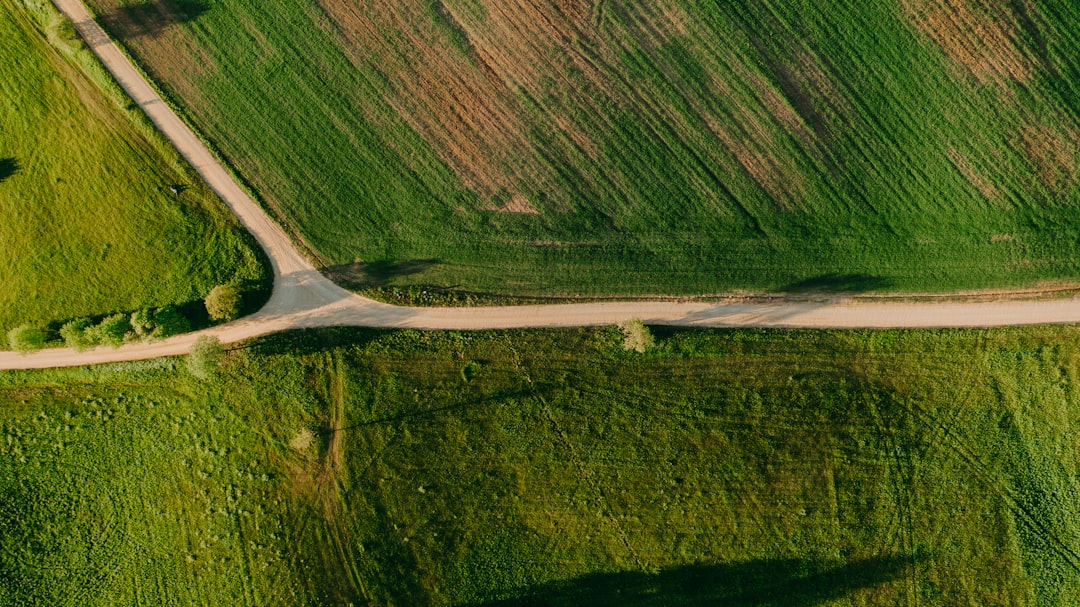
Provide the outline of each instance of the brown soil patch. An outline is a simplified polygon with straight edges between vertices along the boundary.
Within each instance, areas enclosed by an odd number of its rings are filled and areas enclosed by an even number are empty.
[[[1075,183],[1077,175],[1077,158],[1076,133],[1066,127],[1064,133],[1056,128],[1039,125],[1024,127],[1021,131],[1020,138],[1022,146],[1027,156],[1036,167],[1040,181],[1048,188],[1056,192],[1060,192]]]
[[[384,98],[396,115],[401,116],[482,200],[491,201],[501,191],[548,191],[555,176],[547,160],[528,134],[538,129],[549,131],[553,123],[587,154],[596,154],[596,144],[563,112],[544,115],[524,106],[519,94],[524,89],[534,100],[546,100],[554,89],[580,100],[581,83],[568,74],[598,83],[597,70],[575,50],[574,41],[584,37],[593,4],[588,0],[566,0],[554,3],[538,3],[527,0],[482,0],[476,11],[451,1],[432,3],[425,0],[403,0],[392,3],[364,0],[354,3],[322,1],[321,6],[337,29],[347,55],[357,66],[376,69],[388,84]]]
[[[562,132],[581,150],[590,158],[594,158],[598,157],[598,149],[594,141],[584,133],[584,131],[576,125],[567,117],[563,115],[558,115],[554,117],[554,125]]]
[[[594,0],[555,0],[555,4],[559,11],[570,21],[578,25],[585,25],[589,23],[594,9]]]
[[[528,148],[528,142],[522,135],[524,129],[505,84],[490,76],[490,67],[475,56],[454,48],[454,32],[433,20],[421,3],[407,1],[390,3],[363,1],[358,3],[324,2],[322,7],[338,26],[347,43],[346,50],[355,62],[376,64],[389,82],[385,101],[432,145],[439,155],[471,189],[486,197],[515,185],[515,161],[509,150]]]
[[[111,34],[115,36],[140,59],[139,63],[146,69],[153,65],[154,78],[174,86],[190,107],[199,107],[202,98],[197,83],[200,78],[217,70],[215,62],[198,44],[183,32],[182,24],[190,17],[171,2],[166,1],[134,5],[127,5],[115,0],[101,0],[94,3],[100,22]]]
[[[987,199],[998,199],[998,193],[995,187],[971,165],[970,161],[962,154],[954,148],[950,148],[947,153],[950,160],[956,167],[968,182],[973,186]]]
[[[643,137],[662,138],[661,145],[692,148],[701,165],[686,172],[697,198],[706,202],[715,198],[718,179],[730,174],[749,182],[785,207],[801,198],[806,186],[796,158],[789,153],[789,140],[813,141],[812,132],[784,93],[764,76],[744,74],[747,57],[737,56],[705,26],[692,19],[679,1],[662,0],[652,3],[605,3],[601,20],[594,0],[436,0],[320,2],[329,27],[357,69],[379,81],[380,101],[358,103],[358,111],[384,122],[399,120],[414,131],[479,199],[478,209],[516,213],[536,213],[526,199],[542,191],[548,196],[545,211],[561,212],[581,203],[564,185],[566,164],[582,169],[576,177],[598,189],[631,192],[643,188],[642,175],[601,168],[616,165],[611,157],[622,153],[605,138],[621,129],[613,120],[625,111],[633,115]],[[640,54],[644,49],[657,69],[671,76],[662,91],[625,76],[625,53]],[[669,51],[676,45],[693,57],[710,77],[708,82],[687,81]],[[805,77],[823,89],[830,85],[823,72],[811,64]],[[519,192],[522,197],[502,206],[500,192]],[[402,150],[406,162],[419,162],[414,151]]]
[[[498,208],[498,212],[516,214],[524,214],[537,215],[539,212],[526,197],[520,194],[513,194],[502,206]]]
[[[983,84],[1000,84],[1012,81],[1026,82],[1031,76],[1033,63],[1017,44],[1017,29],[1014,18],[1005,2],[970,0],[904,0],[905,11],[916,27],[940,46],[949,58]]]

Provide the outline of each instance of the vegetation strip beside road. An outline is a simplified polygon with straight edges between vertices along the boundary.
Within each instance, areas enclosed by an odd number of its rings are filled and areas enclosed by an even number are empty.
[[[921,303],[917,302],[864,303],[841,297],[822,302],[726,303],[623,302],[479,308],[407,308],[380,303],[346,291],[322,276],[216,159],[197,136],[182,122],[77,0],[56,0],[56,5],[63,11],[116,79],[253,234],[272,261],[275,291],[267,305],[255,314],[226,325],[149,344],[130,344],[114,350],[99,349],[82,353],[67,349],[50,349],[23,356],[12,352],[0,353],[0,369],[61,367],[134,360],[185,354],[200,335],[213,335],[226,344],[288,329],[334,326],[434,329],[484,329],[530,327],[560,327],[613,324],[637,317],[648,324],[707,327],[853,328],[975,327],[1080,322],[1080,300]]]

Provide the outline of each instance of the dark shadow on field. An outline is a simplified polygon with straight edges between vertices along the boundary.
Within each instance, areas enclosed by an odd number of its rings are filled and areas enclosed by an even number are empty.
[[[329,279],[347,289],[357,289],[386,286],[394,278],[418,274],[440,263],[440,259],[425,259],[421,260],[407,260],[399,261],[383,260],[367,262],[356,262],[348,264],[341,264],[325,268],[323,272]]]
[[[872,558],[837,567],[827,568],[811,561],[793,560],[760,560],[734,564],[694,565],[665,570],[655,574],[637,572],[597,573],[562,582],[557,582],[523,590],[514,597],[474,604],[469,607],[549,606],[636,607],[680,607],[721,605],[735,607],[810,607],[843,598],[859,590],[874,587],[900,578],[916,559],[893,556]]]
[[[831,273],[789,284],[779,289],[778,292],[797,293],[864,293],[886,289],[892,286],[892,281],[888,278],[863,274],[841,274]]]
[[[1053,74],[1057,72],[1049,55],[1049,48],[1045,35],[1033,16],[1026,2],[1022,0],[1009,0],[1005,3],[1019,26],[1022,40],[1026,43],[1039,63],[1041,68]]]
[[[143,37],[156,37],[173,25],[182,24],[195,20],[209,9],[209,3],[204,0],[160,0],[156,2],[150,2],[118,7],[110,12],[99,14],[100,19],[112,33],[123,39]]]
[[[249,349],[259,355],[307,355],[325,352],[340,346],[361,346],[383,335],[393,332],[395,330],[361,328],[357,327],[331,327],[327,328],[289,330],[256,338],[240,348]]]
[[[549,396],[554,389],[550,387],[532,387],[525,389],[513,389],[500,391],[484,396],[435,407],[412,410],[367,420],[339,429],[348,430],[362,429],[366,427],[409,422],[418,422],[429,421],[440,423],[436,415],[444,413],[448,413],[497,405],[514,400]]]
[[[18,161],[14,158],[0,158],[0,183],[1,183],[18,172],[19,168]]]

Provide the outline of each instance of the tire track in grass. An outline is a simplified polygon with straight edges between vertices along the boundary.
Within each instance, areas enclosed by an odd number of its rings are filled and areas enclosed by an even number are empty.
[[[1024,503],[1021,497],[1001,479],[995,477],[994,468],[982,461],[964,440],[948,426],[944,424],[934,415],[917,403],[913,402],[909,410],[928,427],[939,427],[942,431],[943,443],[961,458],[976,479],[994,494],[1001,498],[1020,521],[1036,532],[1045,539],[1048,545],[1069,566],[1080,574],[1080,553],[1055,534],[1048,524],[1043,523],[1040,516]]]
[[[630,543],[628,535],[615,514],[610,501],[600,484],[595,480],[579,455],[569,437],[556,420],[547,399],[541,393],[537,393],[532,396],[540,403],[541,409],[549,424],[561,441],[569,454],[572,462],[578,470],[580,480],[584,483],[599,497],[598,501],[602,509],[601,516],[612,529],[640,571],[646,571],[644,562]],[[533,385],[532,379],[525,368],[521,363],[520,358],[509,337],[506,335],[506,344],[512,355],[512,360],[515,367],[529,385]]]
[[[625,548],[627,553],[634,563],[639,571],[648,571],[645,564],[630,542],[628,535],[611,505],[611,501],[602,485],[596,481],[591,472],[586,466],[569,437],[555,418],[549,404],[546,399],[539,395],[535,397],[541,405],[541,409],[549,424],[562,443],[579,474],[579,479],[598,497],[597,502],[601,509],[600,516],[608,525]]]
[[[913,493],[915,479],[914,466],[910,452],[905,455],[896,439],[895,433],[889,429],[873,399],[869,398],[865,403],[878,432],[879,437],[890,456],[887,460],[892,463],[892,469],[889,475],[898,508],[896,513],[901,539],[901,548],[904,555],[911,559],[911,563],[917,563],[915,540]],[[915,566],[905,568],[904,577],[906,596],[906,605],[912,606],[918,605],[918,595],[916,591]]]
[[[368,590],[359,569],[361,556],[355,548],[355,542],[346,522],[348,509],[344,494],[348,480],[348,471],[345,465],[345,434],[347,427],[345,420],[345,386],[342,353],[335,349],[330,355],[330,366],[327,370],[328,380],[329,411],[327,452],[322,463],[324,479],[320,483],[326,528],[335,552],[354,594],[371,603],[373,599]]]

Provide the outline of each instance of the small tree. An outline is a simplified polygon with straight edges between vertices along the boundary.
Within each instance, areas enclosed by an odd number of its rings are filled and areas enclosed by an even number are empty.
[[[123,344],[126,335],[132,328],[127,314],[116,314],[105,318],[92,330],[92,332],[98,343],[116,348]]]
[[[191,329],[189,320],[184,316],[173,306],[168,306],[154,310],[153,317],[153,322],[155,326],[153,330],[152,337],[159,338],[163,338],[187,332]]]
[[[619,327],[623,335],[624,339],[623,345],[625,350],[633,350],[642,354],[654,345],[654,338],[649,330],[640,319],[633,319],[620,324]]]
[[[220,361],[224,354],[224,349],[219,339],[211,336],[204,335],[197,338],[190,351],[187,361],[187,367],[190,373],[200,379],[207,379],[216,373],[220,364]]]
[[[80,318],[69,321],[60,328],[59,332],[66,345],[80,352],[86,349],[91,348],[97,344],[91,320],[87,318]]]
[[[7,335],[9,344],[12,349],[23,354],[40,349],[44,346],[46,340],[44,332],[36,327],[26,324],[24,324],[9,331]]]
[[[241,298],[240,289],[234,284],[230,283],[214,287],[207,296],[204,301],[208,313],[211,319],[228,322],[234,320],[238,317],[240,312]]]

